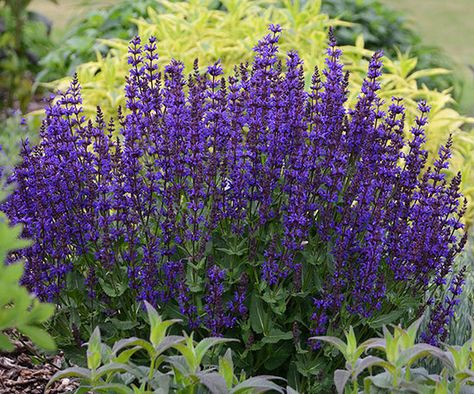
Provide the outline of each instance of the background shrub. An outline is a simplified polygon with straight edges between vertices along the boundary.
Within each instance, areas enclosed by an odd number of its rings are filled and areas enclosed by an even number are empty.
[[[321,11],[332,19],[337,19],[350,22],[350,26],[342,26],[335,34],[340,45],[354,45],[359,35],[363,35],[368,49],[377,50],[384,49],[391,57],[396,56],[396,48],[402,51],[410,51],[413,57],[418,57],[417,70],[431,68],[453,68],[452,62],[438,49],[422,45],[419,37],[407,27],[406,20],[402,14],[391,9],[377,0],[323,0],[321,4]],[[139,32],[133,19],[148,19],[148,7],[162,13],[166,8],[155,0],[134,1],[122,0],[115,5],[99,10],[93,10],[73,22],[72,28],[66,30],[66,36],[53,51],[49,52],[41,61],[44,70],[40,77],[44,82],[60,78],[68,74],[72,75],[80,64],[96,60],[95,52],[99,52],[104,57],[110,48],[100,40],[119,38],[127,41]],[[459,85],[454,75],[444,75],[422,79],[431,88],[442,90]],[[204,2],[209,8],[227,11],[226,3],[218,0]],[[264,6],[287,7],[287,3],[280,1],[267,1],[259,3]],[[305,0],[295,4],[305,4]]]
[[[33,93],[33,86],[36,75],[40,69],[39,60],[46,55],[53,46],[49,36],[51,26],[46,18],[36,13],[28,11],[27,8],[31,0],[1,0],[0,5],[0,67],[3,71],[0,75],[0,112],[6,109],[15,106],[25,111]]]
[[[404,392],[418,392],[438,394],[471,392],[474,385],[474,347],[472,343],[474,336],[474,323],[471,329],[471,338],[461,345],[437,347],[426,343],[418,343],[417,334],[421,318],[405,330],[399,326],[394,327],[393,332],[384,326],[383,338],[372,338],[358,345],[352,326],[346,336],[346,343],[336,337],[318,337],[317,339],[329,343],[345,356],[346,364],[346,370],[336,370],[334,374],[334,382],[338,393],[350,392],[359,393],[359,388],[364,387],[364,393],[373,393],[389,391]],[[433,359],[441,365],[440,371],[426,369],[419,364],[422,359]],[[366,370],[369,370],[368,377]]]
[[[106,55],[109,47],[100,41],[104,39],[119,39],[128,40],[137,34],[137,29],[132,20],[146,15],[149,7],[158,6],[155,0],[122,0],[113,5],[96,9],[92,9],[78,19],[72,22],[71,26],[65,32],[59,43],[41,58],[42,71],[38,76],[39,81],[49,81],[61,78],[67,75],[72,75],[80,64],[95,60],[97,54]]]
[[[323,0],[321,6],[322,12],[327,14],[331,17],[350,22],[351,26],[341,26],[336,32],[337,41],[341,45],[354,45],[360,35],[363,36],[367,48],[374,51],[383,49],[385,53],[391,57],[397,57],[397,51],[410,53],[411,57],[417,58],[416,70],[423,70],[431,68],[439,68],[454,69],[454,64],[440,49],[424,45],[421,39],[414,31],[407,27],[407,21],[404,15],[387,6],[378,0]],[[431,89],[442,90],[453,88],[457,99],[462,88],[462,82],[453,74],[432,75],[428,78],[420,78],[419,83],[425,84]]]

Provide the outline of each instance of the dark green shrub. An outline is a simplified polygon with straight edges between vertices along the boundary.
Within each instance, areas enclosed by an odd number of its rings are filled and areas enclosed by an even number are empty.
[[[0,75],[0,110],[17,105],[24,111],[32,96],[34,82],[36,75],[40,70],[39,60],[49,52],[53,45],[49,36],[51,26],[45,18],[37,13],[28,11],[27,8],[31,0],[2,0],[0,10],[0,67],[3,71]]]

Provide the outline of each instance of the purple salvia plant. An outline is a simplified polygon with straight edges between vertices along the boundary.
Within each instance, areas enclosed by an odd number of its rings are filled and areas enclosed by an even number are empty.
[[[214,335],[223,335],[244,321],[245,339],[267,332],[255,322],[264,321],[282,332],[290,332],[298,319],[298,339],[348,325],[343,316],[365,321],[393,310],[392,297],[413,297],[422,309],[429,290],[434,311],[426,335],[441,339],[461,288],[461,273],[450,284],[455,259],[465,244],[462,219],[465,209],[459,189],[460,174],[448,181],[445,175],[451,153],[451,138],[441,150],[432,168],[425,169],[428,155],[423,148],[429,105],[419,103],[420,114],[406,137],[404,133],[405,121],[403,101],[396,97],[387,105],[378,96],[382,53],[373,54],[356,106],[347,108],[349,74],[344,72],[340,52],[331,33],[325,70],[314,70],[309,91],[305,91],[303,63],[296,52],[289,52],[284,63],[278,55],[279,26],[271,25],[269,34],[256,45],[254,63],[236,65],[233,75],[226,77],[219,61],[200,73],[197,60],[191,75],[186,76],[183,64],[175,59],[160,72],[155,37],[142,47],[139,37],[130,42],[126,108],[108,123],[99,109],[95,120],[88,121],[82,116],[80,87],[76,77],[67,91],[48,104],[38,146],[23,145],[22,160],[11,179],[18,189],[2,206],[14,223],[24,223],[24,235],[38,242],[15,255],[26,260],[25,284],[41,298],[60,301],[72,277],[81,278],[89,296],[122,318],[135,302],[146,300],[172,316],[182,315],[193,328],[204,327]],[[451,289],[452,297],[442,298],[445,286]],[[266,320],[253,319],[257,307],[259,316],[271,316]]]

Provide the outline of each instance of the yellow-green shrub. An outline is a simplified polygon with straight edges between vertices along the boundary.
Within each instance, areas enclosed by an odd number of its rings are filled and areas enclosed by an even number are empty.
[[[230,65],[249,60],[253,44],[264,35],[269,23],[279,23],[287,33],[281,36],[280,49],[282,54],[291,49],[297,49],[304,60],[306,69],[323,66],[328,27],[346,25],[346,21],[332,20],[320,11],[321,1],[277,0],[221,0],[227,10],[212,9],[210,0],[171,1],[156,0],[158,8],[166,10],[158,13],[149,7],[147,20],[133,20],[143,41],[152,35],[158,37],[158,50],[162,65],[167,63],[173,56],[184,62],[187,70],[191,72],[194,59],[199,58],[200,66],[204,67],[220,59],[226,71],[231,72]],[[411,124],[417,113],[416,101],[425,98],[432,107],[427,131],[429,151],[435,152],[440,144],[445,142],[450,132],[459,140],[455,168],[464,170],[465,193],[473,196],[471,177],[474,147],[473,136],[460,130],[463,125],[474,120],[463,116],[449,106],[454,102],[449,90],[441,91],[431,90],[419,83],[418,79],[450,72],[440,68],[415,71],[417,59],[407,54],[399,53],[396,59],[384,58],[385,72],[381,79],[382,89],[380,95],[388,101],[393,96],[404,96],[408,115],[407,124]],[[116,39],[102,41],[112,48],[106,58],[97,53],[97,60],[79,66],[77,72],[83,89],[84,107],[89,114],[95,113],[96,106],[100,104],[106,116],[113,116],[118,105],[124,105],[124,92],[123,81],[128,69],[127,58],[127,41]],[[344,61],[351,72],[350,85],[350,101],[354,101],[358,94],[372,51],[365,49],[363,38],[359,36],[355,46],[344,46]],[[55,87],[64,88],[69,82],[69,77],[55,83]]]

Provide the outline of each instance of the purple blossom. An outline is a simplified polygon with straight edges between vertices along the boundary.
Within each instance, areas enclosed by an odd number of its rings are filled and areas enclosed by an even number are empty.
[[[466,240],[461,222],[466,208],[460,192],[461,174],[448,181],[445,174],[451,154],[451,139],[442,147],[432,167],[426,169],[427,153],[423,148],[429,105],[419,102],[420,113],[406,137],[405,132],[405,110],[401,97],[385,104],[378,96],[383,53],[373,54],[355,107],[347,106],[349,75],[344,70],[340,54],[331,32],[325,70],[315,69],[309,90],[305,91],[303,63],[296,51],[289,52],[284,63],[278,57],[279,25],[271,25],[269,34],[256,44],[254,63],[238,65],[227,79],[219,61],[200,73],[197,60],[190,76],[186,76],[183,63],[173,59],[163,70],[159,70],[156,39],[152,37],[143,47],[138,36],[130,42],[125,110],[119,109],[115,120],[106,121],[99,108],[95,119],[84,119],[79,82],[75,76],[69,89],[48,103],[37,147],[24,142],[21,162],[10,179],[18,188],[2,207],[14,223],[24,223],[24,236],[36,240],[34,245],[15,254],[26,261],[24,283],[42,299],[58,300],[69,274],[82,275],[91,296],[103,297],[99,283],[112,275],[128,283],[127,295],[138,301],[145,300],[184,316],[191,327],[205,326],[213,335],[221,335],[249,316],[249,293],[286,289],[292,301],[308,305],[313,300],[314,310],[301,317],[312,324],[312,334],[321,334],[340,323],[341,310],[364,320],[372,317],[389,304],[388,296],[393,287],[402,294],[415,294],[422,300],[428,289],[436,289],[429,335],[443,338],[446,322],[452,314],[462,285],[461,273],[450,285],[452,297],[440,297]],[[315,272],[322,285],[312,282]]]

